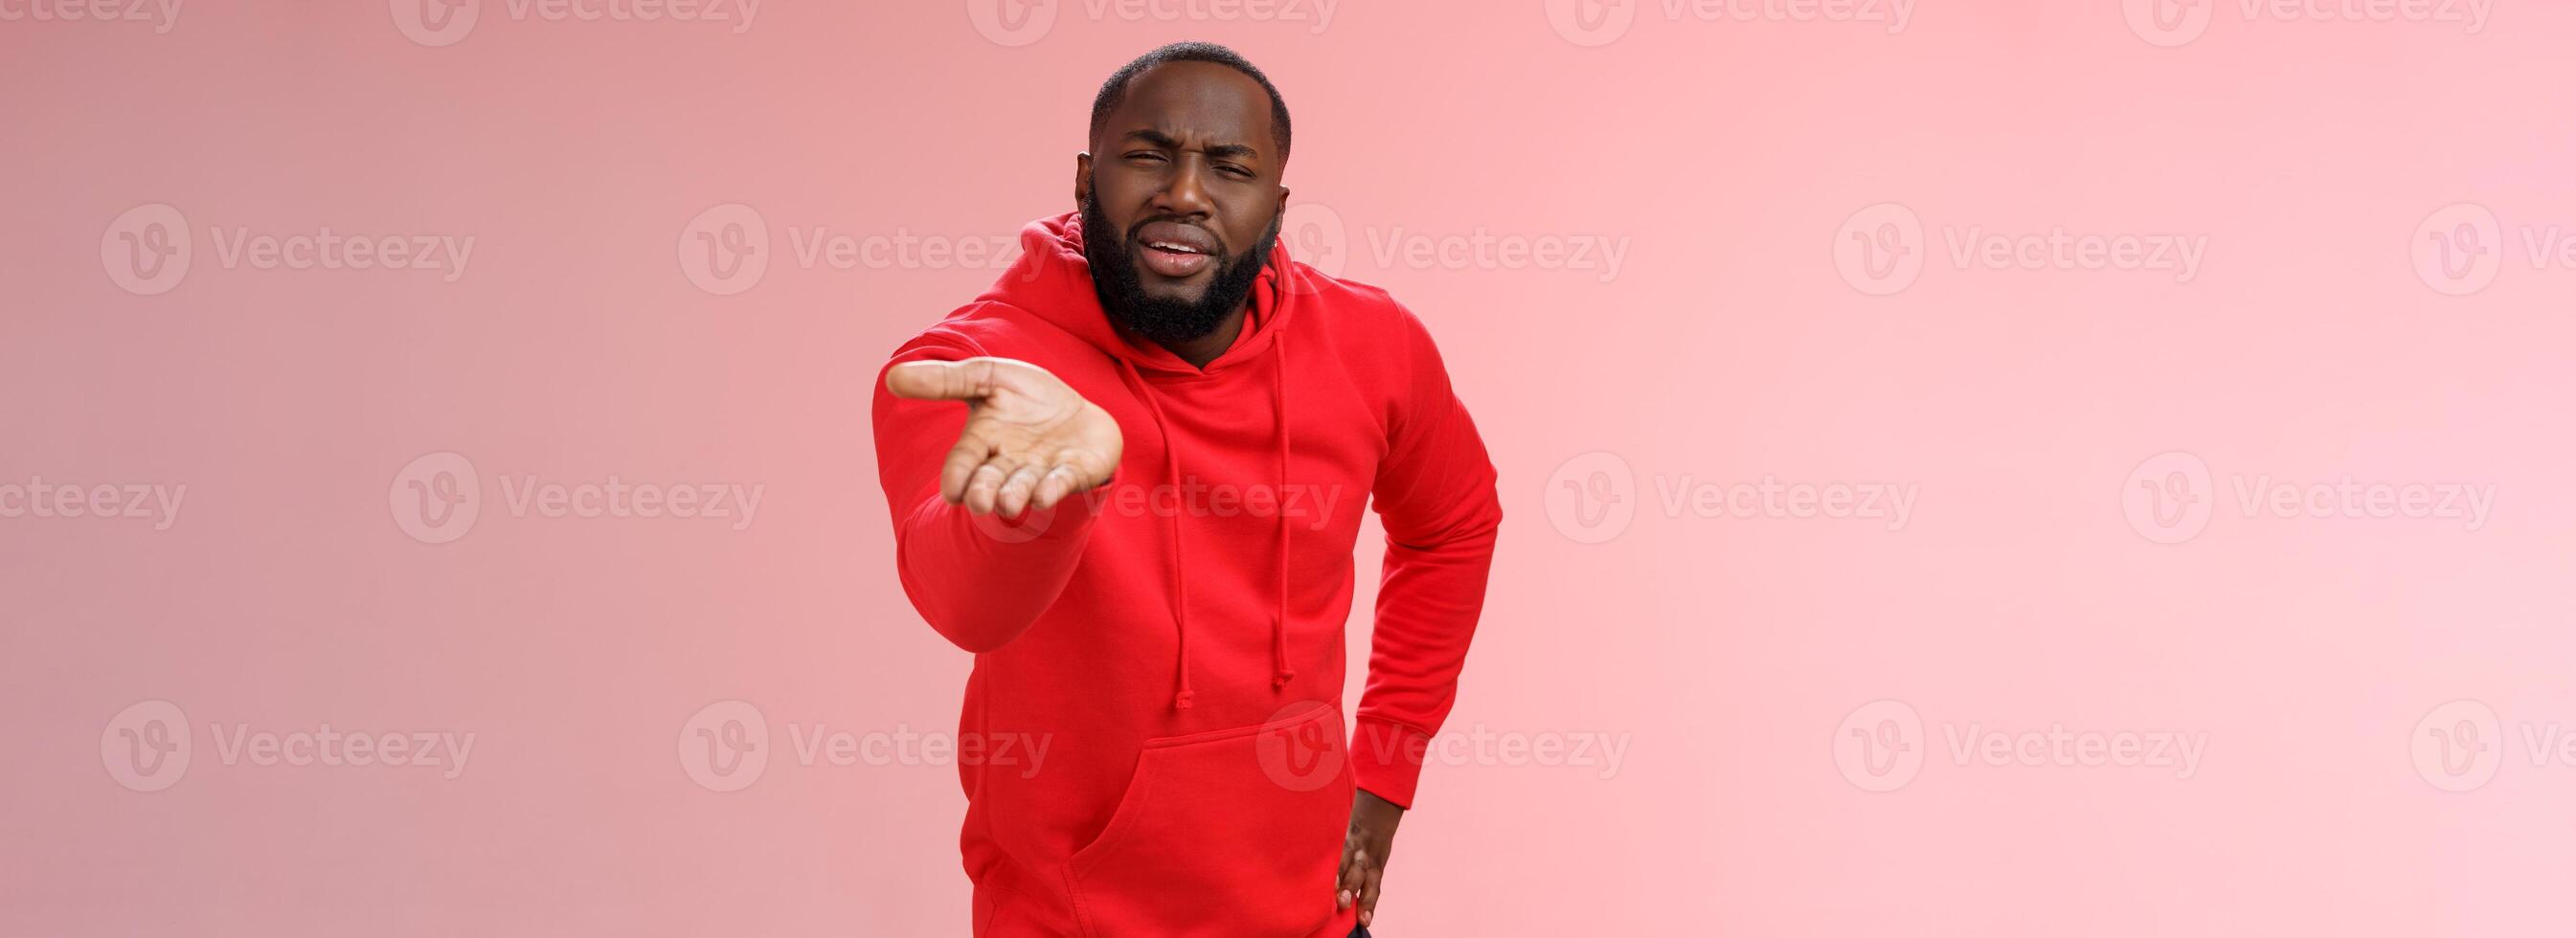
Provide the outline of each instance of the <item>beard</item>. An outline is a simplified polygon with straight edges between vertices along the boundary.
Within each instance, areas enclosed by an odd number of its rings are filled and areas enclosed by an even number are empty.
[[[1167,345],[1199,339],[1215,331],[1244,301],[1265,265],[1280,229],[1280,219],[1275,218],[1254,246],[1241,254],[1221,256],[1213,281],[1197,300],[1147,295],[1142,285],[1142,273],[1131,249],[1136,231],[1119,232],[1090,197],[1085,195],[1081,204],[1084,251],[1102,308],[1115,323],[1157,344]],[[1136,226],[1159,220],[1149,217]]]

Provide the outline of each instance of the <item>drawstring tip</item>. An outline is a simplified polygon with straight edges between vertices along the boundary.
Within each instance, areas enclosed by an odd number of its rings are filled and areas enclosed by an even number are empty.
[[[1192,699],[1195,691],[1189,690],[1183,690],[1176,693],[1173,699],[1173,707],[1178,710],[1186,710],[1191,708],[1193,704]]]
[[[1274,689],[1283,688],[1295,678],[1296,674],[1293,670],[1282,669],[1274,675]]]

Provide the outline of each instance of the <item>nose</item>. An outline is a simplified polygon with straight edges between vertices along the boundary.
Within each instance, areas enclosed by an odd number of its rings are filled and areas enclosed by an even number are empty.
[[[1211,214],[1213,207],[1205,189],[1203,176],[1208,170],[1206,161],[1197,153],[1182,153],[1174,162],[1163,186],[1154,194],[1154,207],[1160,214],[1189,218],[1204,218]]]

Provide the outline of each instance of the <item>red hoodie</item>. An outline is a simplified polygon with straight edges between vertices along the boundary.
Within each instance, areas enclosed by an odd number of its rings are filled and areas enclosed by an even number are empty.
[[[1336,909],[1337,873],[1354,785],[1410,808],[1425,744],[1445,719],[1481,607],[1500,514],[1493,467],[1422,323],[1381,290],[1325,276],[1276,248],[1251,291],[1252,307],[1240,338],[1204,369],[1114,328],[1098,303],[1074,213],[1028,225],[1021,258],[991,289],[900,348],[889,363],[995,355],[1041,366],[1113,416],[1124,435],[1124,455],[1109,484],[1015,521],[976,516],[939,498],[940,465],[968,416],[962,404],[895,399],[880,381],[872,410],[881,479],[892,512],[902,586],[931,627],[975,656],[959,726],[960,775],[969,803],[961,839],[977,936],[1344,936],[1355,912]],[[1372,497],[1388,539],[1366,687],[1348,738],[1341,698],[1357,529]]]

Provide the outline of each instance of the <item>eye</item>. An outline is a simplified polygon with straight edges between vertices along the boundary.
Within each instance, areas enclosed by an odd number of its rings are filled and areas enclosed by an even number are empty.
[[[1134,151],[1126,154],[1126,158],[1132,161],[1165,161],[1163,154],[1155,151]]]
[[[1233,164],[1220,164],[1218,168],[1223,172],[1238,178],[1247,179],[1255,178],[1256,174],[1244,167]]]

